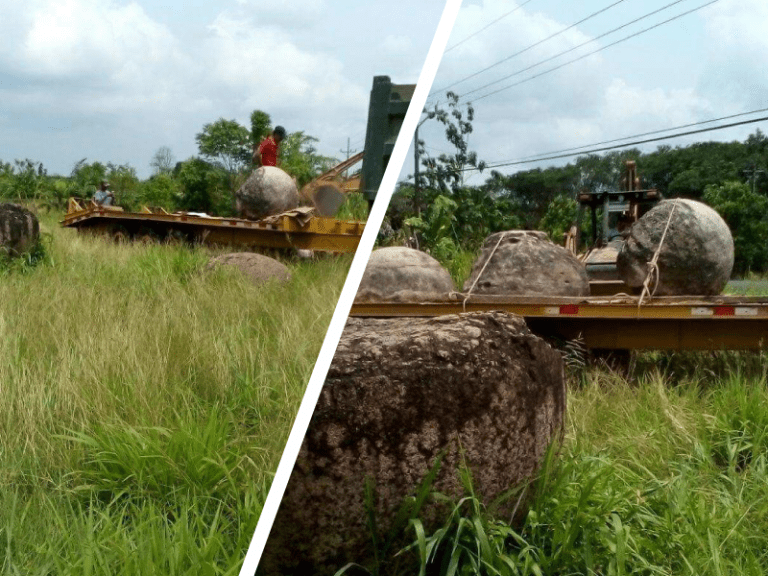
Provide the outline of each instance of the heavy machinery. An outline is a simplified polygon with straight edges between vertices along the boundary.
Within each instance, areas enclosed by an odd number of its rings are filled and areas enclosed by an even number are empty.
[[[566,235],[566,247],[584,263],[590,280],[591,295],[605,295],[632,291],[620,280],[616,265],[618,254],[624,242],[623,233],[663,197],[657,189],[641,189],[635,161],[626,161],[624,170],[618,190],[603,190],[580,193],[577,198],[579,205],[577,220]],[[590,216],[590,238],[582,243],[581,232],[584,215],[588,209]]]

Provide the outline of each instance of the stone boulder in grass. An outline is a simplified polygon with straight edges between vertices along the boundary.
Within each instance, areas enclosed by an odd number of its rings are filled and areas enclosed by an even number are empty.
[[[18,205],[4,202],[0,207],[0,257],[5,256],[15,257],[33,249],[39,241],[39,223],[37,217],[30,211]]]
[[[365,564],[372,558],[365,500],[366,478],[375,485],[375,511],[379,532],[386,535],[403,500],[413,494],[441,452],[446,451],[432,489],[458,499],[464,493],[458,473],[463,459],[472,473],[475,493],[486,506],[516,484],[535,476],[549,443],[559,435],[567,401],[561,354],[528,330],[522,318],[502,312],[454,314],[436,318],[350,319],[341,338],[260,563],[259,574],[331,574],[351,561]],[[447,508],[431,500],[420,513],[428,531],[444,520]],[[517,503],[512,497],[498,511],[508,519]]]
[[[299,204],[299,195],[296,184],[292,177],[278,167],[266,166],[255,170],[235,193],[235,206],[238,216],[246,219],[257,220],[296,208]]]
[[[464,292],[471,290],[473,294],[503,295],[507,294],[522,295],[527,294],[543,296],[557,295],[562,296],[586,296],[590,294],[589,281],[584,265],[570,252],[548,240],[546,232],[511,230],[490,235],[485,241],[480,255],[473,265],[471,275],[464,285]]]
[[[357,301],[364,301],[388,299],[427,299],[433,296],[446,295],[454,290],[453,282],[449,273],[442,267],[438,261],[425,252],[405,247],[387,247],[373,251],[369,260],[356,297]]]
[[[244,274],[253,284],[258,285],[263,284],[273,279],[283,283],[289,282],[291,278],[291,274],[286,266],[274,259],[260,254],[245,252],[243,253],[231,253],[225,254],[215,257],[208,262],[206,266],[206,270],[211,270],[217,267],[222,266],[235,268]]]
[[[648,265],[658,248],[658,282],[654,295],[718,295],[729,281],[734,262],[734,243],[729,227],[715,210],[700,202],[684,199],[662,201],[633,224],[617,259],[618,272],[622,280],[631,287],[637,289],[641,288],[648,274]],[[664,239],[659,250],[662,235]]]

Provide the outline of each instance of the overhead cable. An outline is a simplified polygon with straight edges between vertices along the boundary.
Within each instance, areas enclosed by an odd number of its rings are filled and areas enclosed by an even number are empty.
[[[649,31],[718,2],[720,0],[711,0],[711,1],[644,29],[590,52],[534,75],[517,82],[482,95],[476,98],[475,102],[516,86],[525,83],[576,62]],[[480,90],[519,73],[519,72],[458,96],[463,97],[469,94]]]
[[[520,160],[489,164],[485,165],[484,169],[526,164],[547,160],[557,159],[581,155],[587,155],[607,151],[648,143],[676,138],[684,136],[719,130],[768,120],[768,116],[712,127],[648,139],[629,142],[612,146],[597,148],[580,152],[574,152],[535,158],[537,159]],[[468,168],[464,170],[474,170],[477,168]]]
[[[439,93],[465,81],[475,77],[505,62],[530,50],[585,22],[590,19],[625,1],[626,0],[619,0],[562,29],[555,33],[526,47],[521,50],[510,55],[472,74],[439,89],[432,91],[432,94]],[[683,0],[677,0],[675,3],[685,1]],[[576,49],[584,44],[582,44],[572,49]],[[594,39],[589,42],[596,40]]]

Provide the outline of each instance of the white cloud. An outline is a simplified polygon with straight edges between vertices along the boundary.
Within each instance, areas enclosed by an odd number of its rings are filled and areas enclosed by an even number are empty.
[[[317,105],[339,105],[357,104],[367,96],[344,76],[342,63],[332,56],[304,51],[294,44],[287,33],[273,28],[258,28],[251,22],[234,19],[226,15],[221,15],[209,26],[210,36],[207,40],[205,53],[210,73],[229,90],[241,95],[244,100],[258,107],[300,105],[311,101]]]
[[[405,36],[387,35],[381,45],[382,50],[392,54],[402,55],[403,54],[409,54],[412,47],[412,42],[409,37]]]

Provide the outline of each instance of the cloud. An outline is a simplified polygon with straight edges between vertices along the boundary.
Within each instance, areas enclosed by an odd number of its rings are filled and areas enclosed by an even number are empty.
[[[329,9],[323,0],[292,0],[288,2],[276,2],[272,0],[236,0],[241,9],[237,13],[242,17],[252,18],[260,26],[275,26],[287,29],[298,29],[313,25]]]
[[[213,78],[231,94],[259,108],[305,105],[309,102],[319,106],[331,106],[358,105],[368,97],[343,75],[343,66],[339,60],[326,54],[313,53],[300,49],[286,32],[272,28],[260,28],[250,21],[239,20],[222,13],[209,27],[209,36],[205,44],[206,66]]]
[[[412,42],[410,38],[406,36],[387,35],[381,45],[382,50],[389,53],[398,55],[409,54],[412,48]]]

